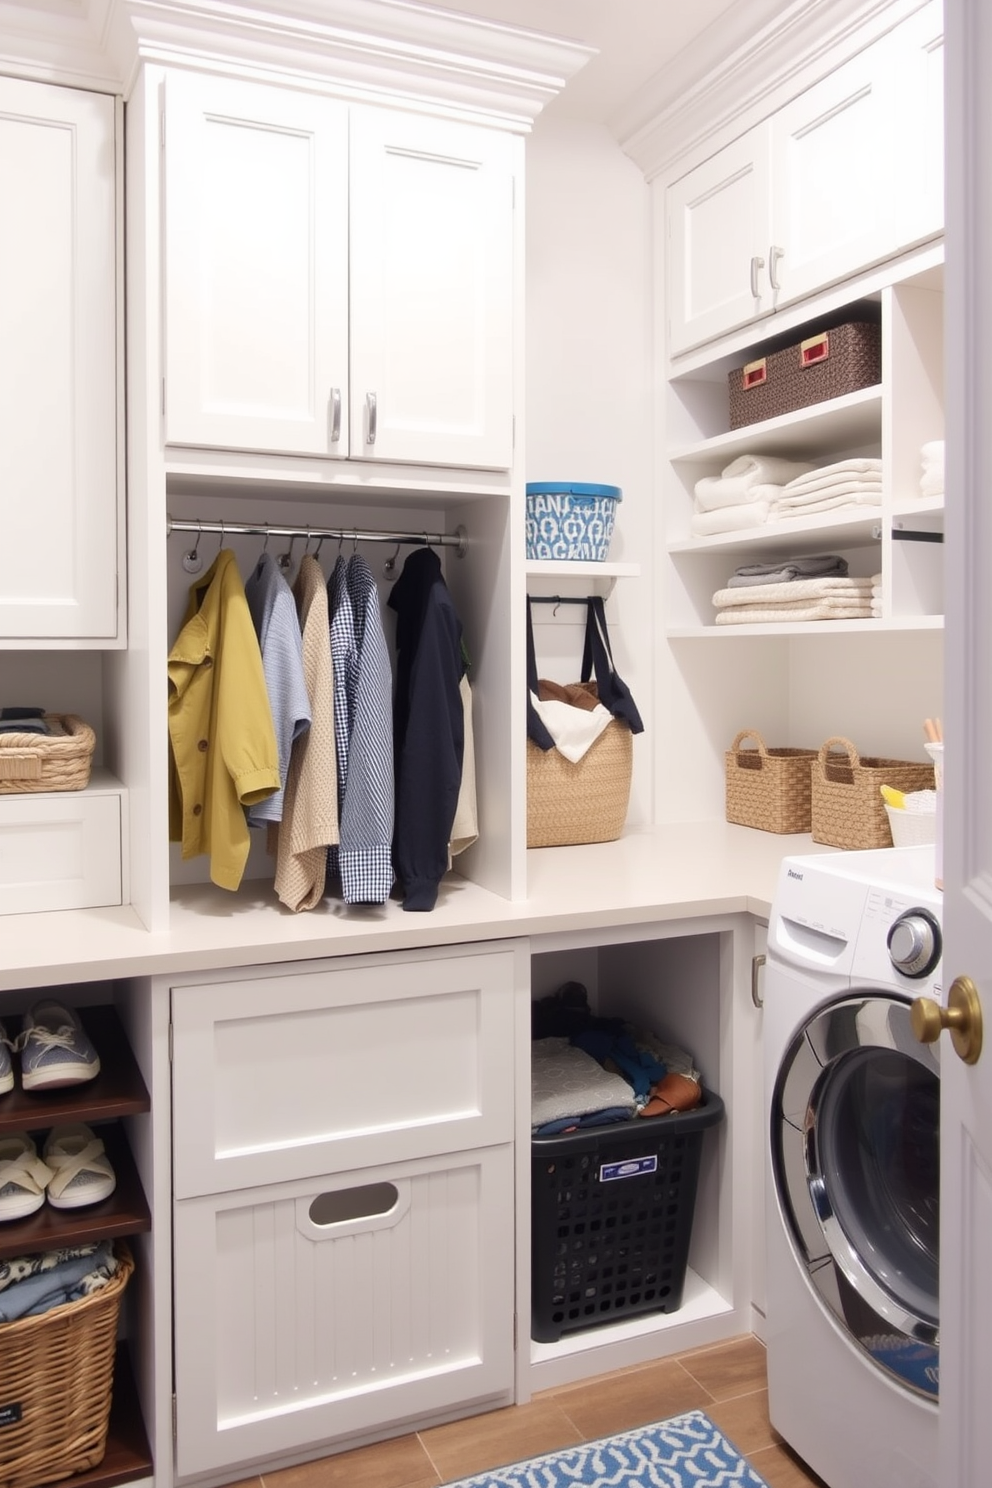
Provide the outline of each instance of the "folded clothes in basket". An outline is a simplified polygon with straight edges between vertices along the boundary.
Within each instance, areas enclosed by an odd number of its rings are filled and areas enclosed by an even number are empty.
[[[637,1106],[632,1087],[621,1075],[607,1071],[589,1054],[570,1043],[567,1038],[544,1038],[532,1043],[532,1127],[535,1132],[559,1131],[589,1124],[602,1124],[606,1121],[627,1120],[635,1115]]]
[[[58,1259],[51,1265],[44,1264],[49,1257],[64,1255],[65,1251],[45,1253],[37,1258],[42,1263],[24,1274],[24,1266],[32,1257],[20,1257],[22,1275],[0,1292],[0,1323],[13,1321],[24,1316],[36,1316],[68,1302],[78,1300],[103,1288],[117,1269],[118,1262],[113,1253],[113,1240],[107,1239],[92,1247],[79,1245],[67,1259]]]

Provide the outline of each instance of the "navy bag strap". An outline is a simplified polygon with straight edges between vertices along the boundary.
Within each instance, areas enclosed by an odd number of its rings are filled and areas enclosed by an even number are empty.
[[[533,706],[532,695],[538,695],[538,680],[534,640],[531,601],[528,595],[527,605],[527,737],[545,752],[554,748],[554,740]]]
[[[610,645],[604,605],[602,597],[590,595],[587,599],[586,631],[580,680],[587,681],[595,674],[599,699],[615,719],[626,721],[634,735],[643,731],[643,722],[629,689],[616,672]]]

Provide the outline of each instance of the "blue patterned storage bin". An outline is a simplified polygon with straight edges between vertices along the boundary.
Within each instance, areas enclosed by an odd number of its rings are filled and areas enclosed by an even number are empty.
[[[621,489],[615,486],[591,484],[534,482],[527,484],[526,555],[528,559],[599,561],[607,559],[617,506],[622,497]]]

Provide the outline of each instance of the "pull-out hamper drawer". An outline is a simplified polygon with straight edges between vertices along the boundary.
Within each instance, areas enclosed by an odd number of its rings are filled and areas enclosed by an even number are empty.
[[[525,988],[526,962],[510,943],[502,947],[359,957],[260,970],[234,980],[173,987],[174,1170],[177,1199],[510,1141],[513,1133],[513,1032],[516,983]]]
[[[513,1381],[513,1151],[509,1145],[451,1157],[439,1157],[242,1193],[186,1200],[175,1204],[175,1319],[177,1418],[178,1477],[228,1470],[462,1405],[509,1395]]]
[[[0,914],[28,913],[118,905],[122,900],[121,798],[119,792],[57,791],[53,792],[0,795]]]

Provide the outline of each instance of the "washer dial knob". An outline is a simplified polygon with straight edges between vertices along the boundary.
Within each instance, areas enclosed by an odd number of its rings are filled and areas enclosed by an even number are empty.
[[[921,907],[914,907],[902,913],[891,925],[886,939],[892,965],[905,976],[916,979],[929,975],[938,964],[943,949],[939,922],[931,912]]]

